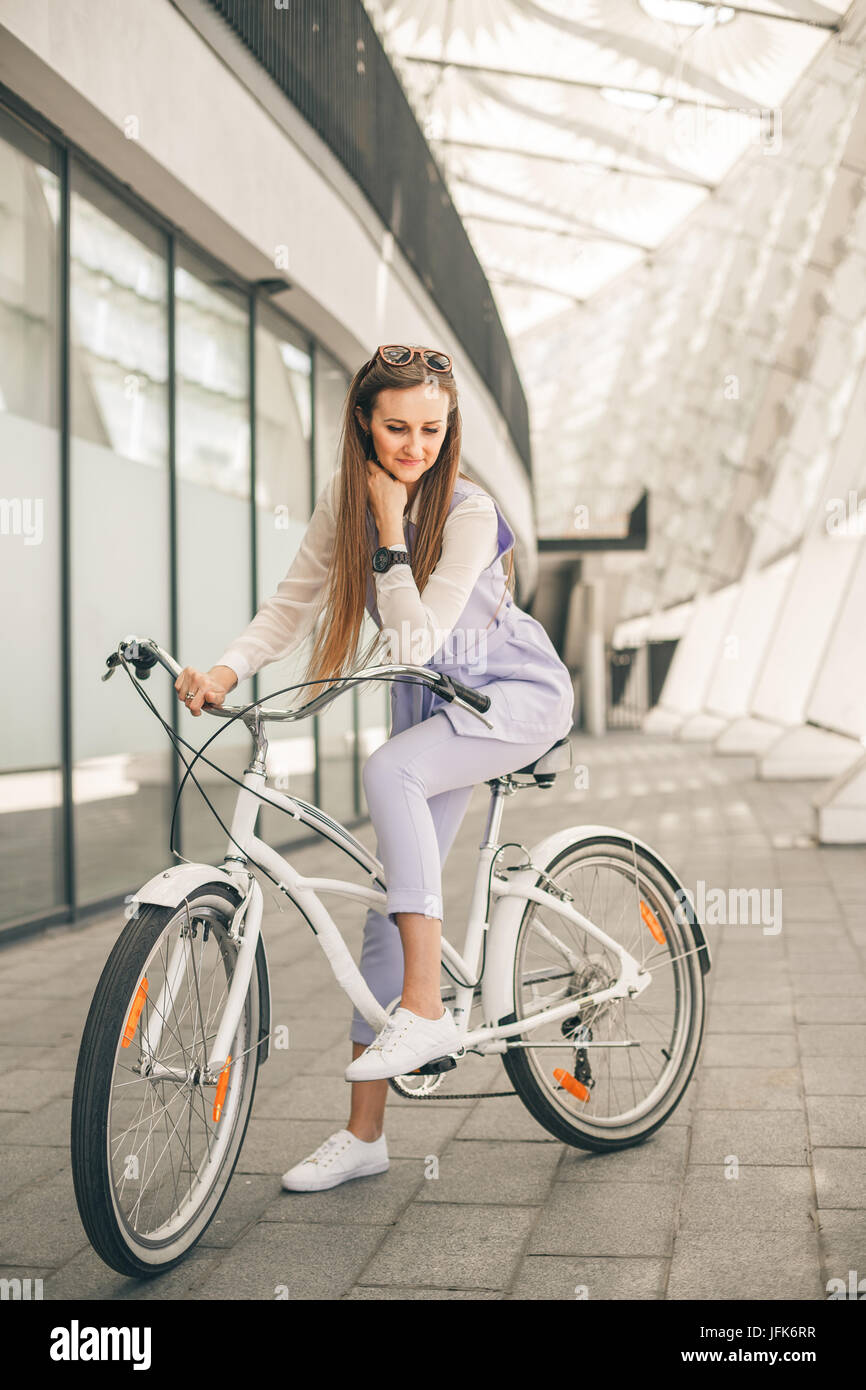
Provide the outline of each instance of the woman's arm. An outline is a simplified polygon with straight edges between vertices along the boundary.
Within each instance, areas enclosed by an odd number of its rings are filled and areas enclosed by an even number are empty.
[[[290,655],[303,641],[313,627],[327,576],[336,533],[336,512],[340,470],[338,469],[321,492],[297,552],[285,576],[272,596],[263,601],[252,621],[219,658],[215,665],[227,667],[237,675],[238,683],[253,675],[266,664]]]
[[[445,522],[441,555],[421,594],[409,565],[399,564],[382,573],[375,574],[377,604],[389,645],[389,658],[393,663],[425,664],[439,649],[455,626],[483,569],[493,562],[498,548],[498,520],[495,505],[489,496],[480,493],[470,495],[452,509]]]

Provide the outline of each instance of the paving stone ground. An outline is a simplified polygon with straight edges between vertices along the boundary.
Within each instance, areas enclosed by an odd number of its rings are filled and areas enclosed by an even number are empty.
[[[707,1027],[699,1065],[684,1101],[656,1136],[639,1148],[601,1157],[563,1145],[538,1125],[516,1097],[422,1104],[391,1097],[386,1126],[392,1162],[389,1172],[321,1194],[282,1194],[278,1175],[346,1121],[349,1006],[311,936],[266,888],[265,930],[273,976],[273,1023],[287,1025],[291,1044],[263,1066],[248,1135],[228,1196],[203,1240],[179,1268],[145,1283],[108,1270],[89,1246],[75,1206],[68,1154],[71,1093],[79,1038],[98,974],[123,921],[117,910],[0,950],[0,1278],[42,1278],[45,1299],[274,1299],[277,1290],[293,1299],[574,1299],[582,1289],[590,1299],[824,1299],[828,1280],[866,1270],[866,850],[811,844],[813,783],[757,782],[750,759],[716,757],[706,748],[621,732],[597,742],[575,738],[575,762],[589,768],[589,788],[577,791],[565,777],[551,790],[526,789],[507,802],[502,835],[532,844],[560,826],[596,823],[625,827],[655,845],[690,886],[781,889],[782,927],[775,935],[755,925],[710,925],[713,954]],[[478,788],[445,872],[446,930],[458,944],[488,793]],[[468,1059],[448,1081],[451,1090],[508,1088],[498,1058]],[[336,852],[323,844],[298,851],[293,860],[304,873],[348,873]],[[357,958],[363,909],[331,898],[327,901]],[[358,836],[374,849],[375,835],[368,823]]]

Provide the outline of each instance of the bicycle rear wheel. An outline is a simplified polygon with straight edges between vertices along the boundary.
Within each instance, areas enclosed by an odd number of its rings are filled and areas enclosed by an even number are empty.
[[[254,1097],[260,1048],[261,971],[255,967],[231,1050],[231,1063],[216,1086],[206,1078],[209,1058],[233,976],[239,947],[228,935],[239,897],[215,882],[196,889],[179,908],[148,906],[126,924],[111,953],[97,985],[83,1033],[74,1082],[71,1139],[72,1176],[80,1215],[90,1241],[102,1259],[121,1274],[149,1278],[176,1265],[205,1232],[225,1194],[242,1145]]]
[[[694,935],[673,888],[655,860],[625,836],[590,836],[562,850],[544,869],[557,886],[572,895],[574,907],[635,957],[652,975],[652,983],[639,995],[583,1008],[561,1021],[540,1026],[514,1040],[547,1047],[514,1047],[503,1055],[503,1066],[526,1107],[547,1130],[574,1147],[604,1152],[641,1144],[668,1119],[685,1093],[699,1054],[705,1015],[704,983]],[[516,1021],[541,1010],[609,987],[618,979],[619,963],[616,954],[545,906],[531,902],[526,905],[516,941],[514,969],[514,1012],[507,1021]]]

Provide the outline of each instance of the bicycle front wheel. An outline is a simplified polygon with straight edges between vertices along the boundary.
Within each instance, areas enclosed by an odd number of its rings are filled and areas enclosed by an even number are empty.
[[[228,935],[238,899],[224,884],[212,883],[196,889],[179,908],[148,906],[126,924],[112,951],[98,983],[84,1029],[75,1076],[72,1111],[71,1166],[78,1208],[88,1237],[100,1257],[116,1271],[134,1277],[151,1277],[176,1265],[205,1232],[225,1194],[241,1148],[254,1096],[260,1047],[261,987],[255,967],[231,1050],[231,1063],[215,1085],[208,1074],[210,1054],[232,981],[239,947]]]
[[[510,1049],[502,1056],[505,1069],[526,1107],[547,1130],[574,1147],[605,1152],[642,1143],[668,1119],[685,1092],[698,1058],[705,1017],[704,987],[697,942],[673,888],[654,859],[625,836],[589,836],[562,850],[545,869],[550,878],[573,899],[573,907],[630,953],[653,976],[650,985],[638,996],[575,1008],[574,1014],[521,1035],[518,1041],[529,1045]],[[542,904],[528,902],[515,943],[513,1021],[611,987],[620,974],[617,954]]]

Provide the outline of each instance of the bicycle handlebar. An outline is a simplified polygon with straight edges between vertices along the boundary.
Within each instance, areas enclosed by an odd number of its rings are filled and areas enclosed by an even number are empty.
[[[231,718],[255,709],[262,718],[279,722],[290,722],[317,712],[331,703],[346,687],[348,683],[356,684],[367,680],[398,675],[415,683],[428,685],[449,703],[455,701],[475,714],[488,728],[493,727],[481,712],[489,708],[490,697],[459,682],[444,673],[411,664],[387,664],[373,667],[335,679],[331,688],[294,710],[264,708],[256,701],[246,706],[214,705],[204,702],[202,710],[217,716]],[[138,680],[148,679],[152,667],[159,663],[176,679],[183,669],[175,659],[152,639],[130,636],[121,640],[117,649],[106,658],[107,671],[102,676],[103,681],[109,679],[122,660],[133,664]]]

